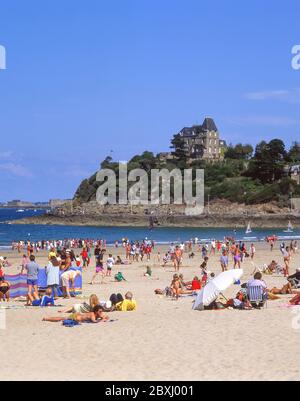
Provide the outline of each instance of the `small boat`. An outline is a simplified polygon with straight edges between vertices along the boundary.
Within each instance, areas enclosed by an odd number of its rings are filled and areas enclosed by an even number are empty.
[[[18,212],[16,213],[24,213],[26,211],[22,209],[20,209],[16,211]]]
[[[249,222],[246,230],[246,234],[251,234],[252,232],[251,223]]]
[[[293,233],[294,232],[294,228],[291,222],[292,221],[289,221],[288,228],[288,229],[283,232],[288,233]]]

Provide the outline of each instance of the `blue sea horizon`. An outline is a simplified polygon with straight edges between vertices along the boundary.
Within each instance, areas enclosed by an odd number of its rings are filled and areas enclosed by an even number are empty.
[[[186,241],[197,238],[203,242],[208,242],[213,239],[222,240],[226,237],[235,237],[236,240],[249,241],[263,241],[267,236],[274,235],[283,240],[296,239],[300,239],[300,229],[295,229],[293,233],[289,234],[285,233],[283,228],[269,229],[253,229],[252,233],[248,235],[245,234],[245,229],[223,228],[167,228],[159,227],[151,230],[147,227],[97,227],[75,226],[22,225],[8,224],[3,222],[37,215],[46,212],[42,210],[38,211],[28,210],[22,213],[18,213],[16,209],[0,209],[0,248],[8,248],[13,241],[20,241],[59,240],[74,238],[89,239],[101,239],[106,240],[108,245],[113,245],[116,241],[126,237],[133,241],[139,240],[140,241],[146,238],[154,240],[158,244],[168,244],[172,242],[179,242]]]

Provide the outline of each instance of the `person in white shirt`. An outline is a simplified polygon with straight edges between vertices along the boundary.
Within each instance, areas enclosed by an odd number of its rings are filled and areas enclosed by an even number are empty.
[[[75,279],[80,276],[82,276],[81,272],[77,270],[68,270],[61,275],[62,284],[64,296],[66,298],[71,298],[70,291],[75,289]],[[71,282],[71,287],[70,285]]]
[[[106,275],[107,277],[111,277],[112,270],[115,263],[115,261],[112,254],[110,254],[108,259],[107,260],[107,270]]]
[[[251,244],[250,251],[251,260],[255,260],[254,259],[256,251],[255,245],[253,244]]]
[[[211,248],[210,255],[215,255],[216,249],[216,242],[217,241],[213,240],[211,242]]]

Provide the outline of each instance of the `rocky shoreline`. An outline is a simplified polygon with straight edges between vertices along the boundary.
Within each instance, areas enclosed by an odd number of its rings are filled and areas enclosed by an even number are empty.
[[[255,215],[251,216],[237,215],[228,215],[205,214],[196,217],[194,216],[176,215],[168,216],[158,219],[158,226],[162,227],[195,228],[224,228],[231,227],[241,228],[246,226],[250,220],[253,228],[283,228],[287,227],[287,222],[291,220],[295,228],[300,228],[300,216],[296,217],[288,214],[272,215]],[[14,221],[10,223],[20,225],[30,224],[37,225],[80,226],[125,227],[149,227],[149,216],[145,216],[130,214],[108,214],[100,216],[86,216],[80,215],[60,216],[48,214]]]
[[[69,203],[49,214],[41,215],[14,221],[11,223],[22,225],[26,224],[41,225],[75,226],[118,227],[149,227],[150,219],[153,219],[159,227],[200,228],[210,227],[221,228],[237,228],[246,227],[250,220],[253,228],[286,228],[290,219],[295,228],[300,227],[300,215],[291,215],[290,209],[280,207],[276,204],[246,205],[228,202],[219,200],[206,206],[203,214],[194,216],[186,216],[184,206],[173,205],[171,206],[159,206],[146,208],[142,206],[136,206],[132,207],[128,206],[113,205],[101,206],[95,202],[81,203]]]

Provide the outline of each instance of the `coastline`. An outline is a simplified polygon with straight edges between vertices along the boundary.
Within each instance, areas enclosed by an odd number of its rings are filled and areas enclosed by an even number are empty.
[[[247,216],[243,215],[209,214],[204,214],[200,216],[188,216],[182,215],[162,216],[158,219],[159,223],[159,227],[168,228],[172,227],[185,228],[244,228],[250,220],[254,228],[286,228],[288,220],[291,220],[295,228],[300,228],[300,216],[295,216],[288,214],[271,214]],[[75,226],[98,227],[149,227],[149,216],[145,215],[129,214],[125,213],[123,214],[105,214],[95,216],[79,215],[60,216],[48,214],[10,221],[9,224],[20,225],[40,225]]]

